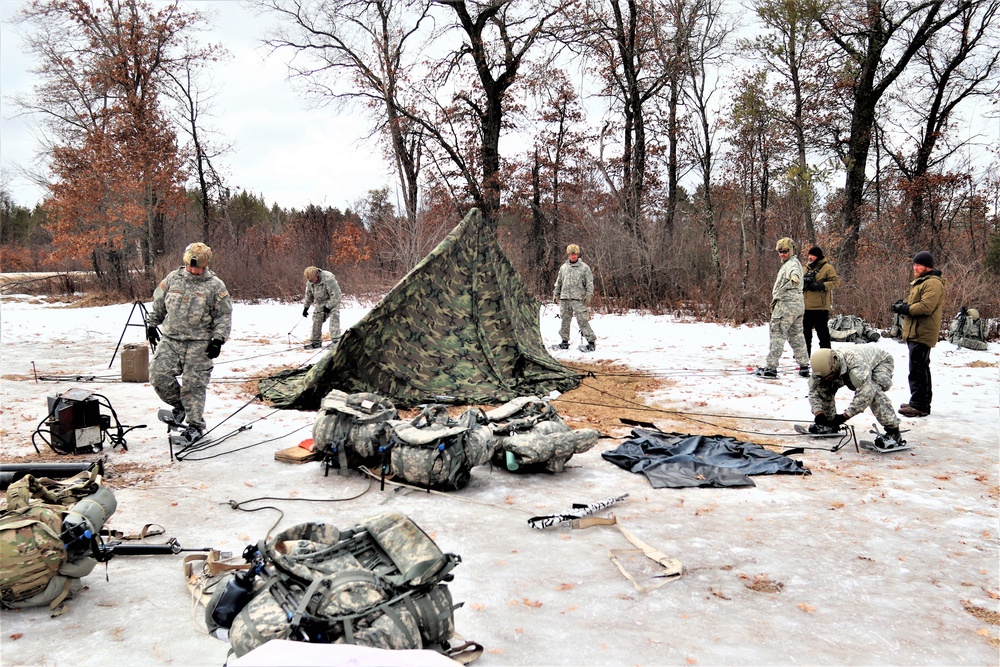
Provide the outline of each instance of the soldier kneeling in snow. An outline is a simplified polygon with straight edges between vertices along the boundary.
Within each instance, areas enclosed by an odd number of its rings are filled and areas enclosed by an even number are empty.
[[[878,421],[885,430],[884,443],[885,448],[892,448],[902,443],[899,427],[900,422],[886,393],[892,385],[894,363],[891,354],[876,346],[847,344],[837,349],[819,349],[812,354],[811,363],[813,374],[809,381],[809,402],[816,421],[809,429],[811,433],[822,434],[834,432],[850,418],[870,408]],[[854,398],[846,410],[840,414],[836,413],[835,394],[844,385],[855,392]]]

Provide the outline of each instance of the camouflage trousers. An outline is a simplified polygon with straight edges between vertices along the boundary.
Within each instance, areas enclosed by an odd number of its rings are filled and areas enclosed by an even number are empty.
[[[890,357],[886,361],[874,367],[871,374],[872,382],[867,383],[856,392],[851,405],[844,413],[852,416],[870,408],[879,423],[886,429],[894,429],[899,427],[900,421],[892,404],[885,392],[892,388],[894,361]],[[838,388],[845,385],[838,383],[835,388],[821,384],[816,394],[825,415],[830,418],[834,417],[837,413],[835,402],[835,394]]]
[[[325,321],[329,320],[329,331],[331,339],[334,340],[341,335],[340,324],[339,308],[334,309],[325,316],[323,307],[315,307],[312,318],[312,334],[311,341],[314,343],[321,343],[322,339],[322,328]]]
[[[186,412],[186,423],[204,429],[205,425],[203,416],[208,383],[214,366],[213,361],[207,357],[206,350],[209,341],[201,340],[184,341],[163,337],[157,347],[149,366],[150,382],[160,399],[174,408],[181,407]],[[179,376],[181,382],[176,381]]]
[[[572,319],[575,317],[581,333],[588,342],[596,342],[596,337],[589,323],[589,309],[584,300],[572,299],[560,299],[560,315],[561,319],[560,332],[561,340],[566,341],[570,341],[570,334]]]
[[[786,341],[791,345],[795,361],[803,368],[809,368],[810,361],[803,332],[803,311],[791,312],[782,308],[781,303],[774,309],[770,322],[770,345],[765,366],[769,369],[777,369],[780,358]]]

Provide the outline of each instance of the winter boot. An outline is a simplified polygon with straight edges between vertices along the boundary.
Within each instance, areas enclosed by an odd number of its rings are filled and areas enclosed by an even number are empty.
[[[304,349],[318,349],[322,346],[320,341],[313,341],[309,343],[308,343],[303,346]]]
[[[565,340],[563,340],[558,345],[559,349],[564,349],[564,350],[569,348],[569,342]]]
[[[187,426],[181,434],[182,437],[186,439],[189,443],[193,443],[199,440],[203,437],[203,428],[193,424]]]
[[[930,409],[924,410],[908,404],[904,407],[901,407],[898,411],[898,413],[908,417],[914,418],[925,417],[930,414]]]
[[[876,436],[874,445],[881,451],[891,451],[904,448],[906,444],[901,435],[899,427],[891,429],[887,428],[884,434]]]
[[[808,430],[810,434],[819,435],[826,435],[835,433],[839,430],[835,427],[827,425],[815,424],[816,423],[809,425]]]
[[[777,378],[777,373],[776,369],[765,368],[763,367],[758,367],[754,373],[755,376],[763,378],[767,378],[772,379]]]
[[[183,407],[174,407],[172,410],[172,419],[173,423],[178,425],[183,424],[186,417],[186,413]]]
[[[595,342],[593,341],[589,341],[584,348],[584,351],[591,352],[595,351],[596,347],[595,346]]]
[[[801,377],[809,378],[810,374],[810,369],[807,367],[800,367],[798,372]]]

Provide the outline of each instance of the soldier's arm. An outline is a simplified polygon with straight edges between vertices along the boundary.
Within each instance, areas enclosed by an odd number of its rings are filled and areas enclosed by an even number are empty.
[[[213,327],[212,338],[220,340],[224,342],[228,340],[231,334],[232,316],[232,307],[229,292],[224,286],[214,297],[213,310]]]
[[[841,284],[841,280],[834,268],[829,264],[825,265],[823,271],[826,275],[820,281],[826,286],[827,290],[837,289]]]
[[[914,317],[919,317],[926,316],[933,312],[943,297],[943,287],[941,282],[937,280],[927,280],[924,284],[918,301],[909,305],[909,316]]]
[[[164,321],[166,314],[166,310],[165,297],[169,289],[168,277],[160,282],[154,291],[152,305],[149,315],[147,324],[150,326],[159,326]]]

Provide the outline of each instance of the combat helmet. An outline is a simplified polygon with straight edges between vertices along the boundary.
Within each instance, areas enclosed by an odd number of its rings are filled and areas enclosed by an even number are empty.
[[[825,377],[839,370],[839,363],[833,350],[828,348],[821,348],[813,352],[811,356],[811,365],[814,376]]]
[[[312,282],[317,278],[320,272],[319,268],[314,266],[310,266],[305,269],[303,274],[306,281]]]
[[[213,253],[210,247],[198,241],[187,246],[184,252],[183,257],[184,264],[190,267],[196,267],[207,268],[211,262]]]
[[[579,244],[572,243],[567,246],[566,250],[566,254],[569,255],[573,254],[580,255],[581,251]]]
[[[780,252],[781,251],[793,251],[793,242],[791,238],[787,237],[783,237],[777,241],[775,250]]]

